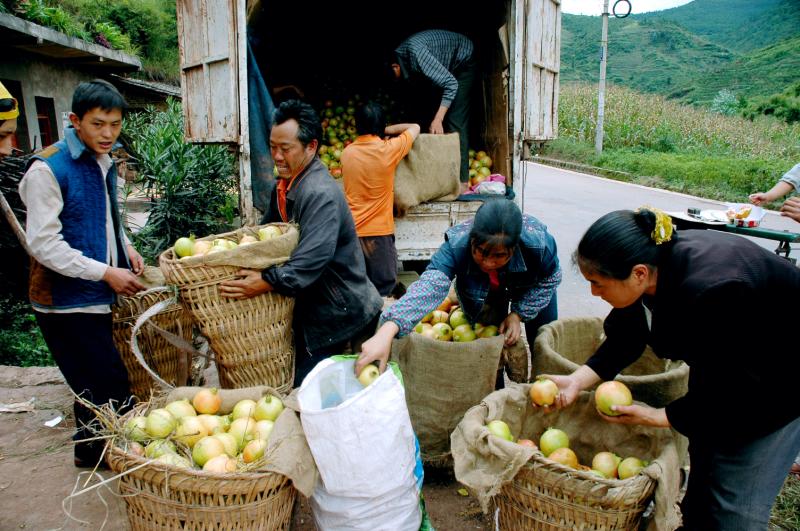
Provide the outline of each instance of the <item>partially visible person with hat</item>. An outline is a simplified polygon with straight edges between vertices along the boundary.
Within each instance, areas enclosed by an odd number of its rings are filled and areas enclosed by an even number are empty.
[[[17,120],[19,113],[18,101],[14,98],[2,83],[0,83],[0,158],[11,155],[13,149],[12,140],[17,128]]]

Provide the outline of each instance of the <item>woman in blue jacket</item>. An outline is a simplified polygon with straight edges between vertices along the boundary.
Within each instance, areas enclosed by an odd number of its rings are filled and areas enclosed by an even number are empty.
[[[424,316],[438,307],[448,295],[453,278],[460,307],[471,324],[497,325],[508,346],[519,341],[523,322],[529,342],[533,340],[540,326],[557,319],[556,287],[562,281],[555,240],[542,223],[532,216],[523,215],[513,202],[503,199],[493,199],[481,206],[474,219],[453,227],[445,233],[445,241],[432,258],[430,264],[418,281],[411,285],[406,294],[381,314],[381,325],[375,335],[362,345],[362,351],[356,365],[357,373],[368,363],[379,360],[381,372],[385,369],[394,337],[409,334]]]

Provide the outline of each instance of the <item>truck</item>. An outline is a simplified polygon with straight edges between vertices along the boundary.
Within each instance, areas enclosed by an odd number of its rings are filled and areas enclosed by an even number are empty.
[[[228,144],[238,154],[240,202],[243,224],[255,224],[261,215],[253,205],[253,181],[251,176],[248,98],[248,41],[262,52],[251,52],[270,90],[279,85],[300,85],[320,98],[329,90],[359,90],[359,84],[375,84],[376,68],[388,68],[387,56],[406,37],[420,30],[438,28],[461,32],[472,39],[479,68],[478,95],[471,118],[479,144],[474,147],[485,150],[494,161],[493,172],[505,175],[521,208],[525,201],[525,160],[530,159],[532,147],[557,137],[561,14],[560,0],[443,0],[436,2],[412,0],[376,8],[375,3],[362,0],[340,3],[278,2],[274,0],[177,0],[177,11],[185,135],[188,142]],[[405,265],[425,263],[440,245],[446,228],[473,217],[481,201],[433,201],[413,207],[396,220],[396,244],[399,260]]]

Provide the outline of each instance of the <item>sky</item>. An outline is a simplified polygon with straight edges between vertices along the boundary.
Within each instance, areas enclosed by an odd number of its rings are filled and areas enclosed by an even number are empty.
[[[562,11],[566,13],[588,15],[602,15],[603,0],[562,0]],[[679,6],[690,2],[692,0],[629,0],[631,7],[631,12],[634,14],[652,11],[656,11]],[[616,0],[609,0],[609,12],[610,12]],[[618,9],[622,8],[626,6],[619,6]]]

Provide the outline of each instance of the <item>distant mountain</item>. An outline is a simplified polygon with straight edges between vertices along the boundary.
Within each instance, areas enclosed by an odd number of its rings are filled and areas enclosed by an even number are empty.
[[[800,80],[800,0],[696,0],[683,6],[663,11],[609,20],[609,59],[607,69],[607,81],[642,91],[661,94],[690,102],[709,103],[720,89],[726,88],[746,97],[781,92],[791,83]],[[562,18],[561,82],[576,80],[596,82],[599,76],[601,18],[566,14]]]

